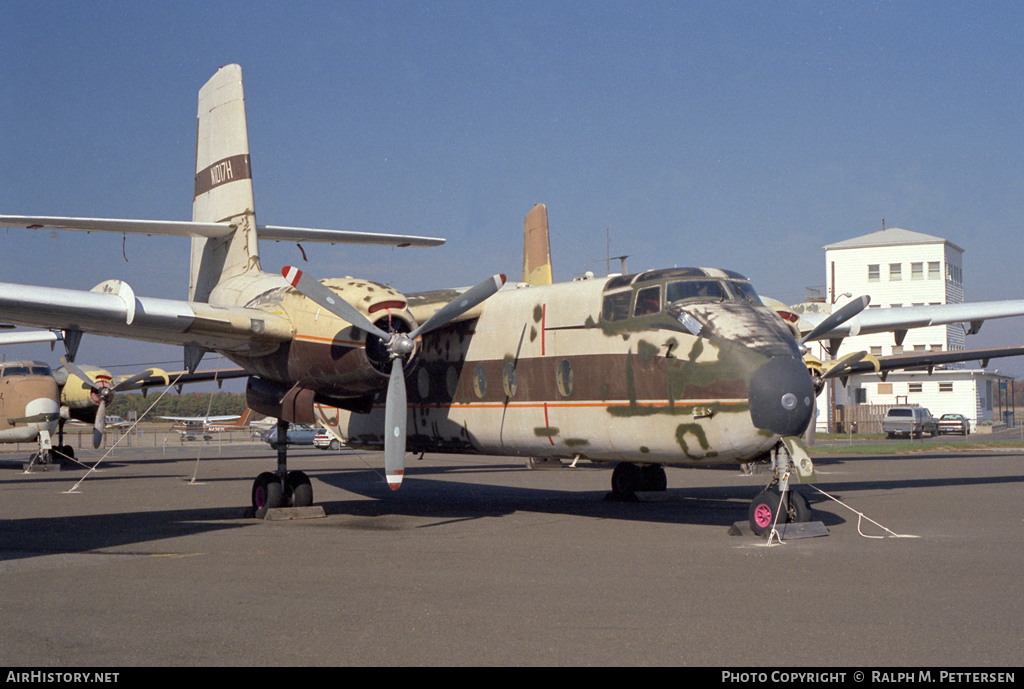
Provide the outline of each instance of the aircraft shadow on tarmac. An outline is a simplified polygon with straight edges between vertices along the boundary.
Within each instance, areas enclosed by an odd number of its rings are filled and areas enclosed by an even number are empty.
[[[0,530],[0,562],[49,555],[73,553],[101,553],[115,548],[117,554],[130,554],[120,549],[127,545],[146,543],[221,530],[243,528],[248,522],[237,520],[241,512],[237,507],[137,512],[5,520],[4,528]],[[145,555],[157,552],[147,548]]]
[[[413,524],[406,528],[423,528],[451,522],[508,516],[518,512],[529,512],[657,523],[728,527],[735,522],[746,520],[749,501],[762,485],[673,487],[663,493],[642,494],[638,503],[609,501],[606,491],[545,489],[445,479],[445,475],[523,471],[521,464],[483,463],[479,465],[435,466],[418,468],[400,493],[389,490],[379,470],[364,467],[348,469],[313,469],[306,472],[315,480],[361,497],[318,502],[329,516],[368,517],[399,516],[425,519],[423,524]],[[125,546],[216,531],[246,528],[262,523],[245,517],[251,513],[240,494],[238,503],[222,507],[5,520],[0,536],[0,561],[65,553],[102,552],[116,548],[121,555]],[[949,486],[1024,483],[1024,476],[969,477],[963,476],[950,478],[904,479],[818,483],[822,490],[840,498],[854,491],[900,490]],[[807,486],[802,491],[815,508],[813,517],[831,527],[848,520],[832,510],[833,503]],[[393,523],[347,522],[345,528],[395,528]],[[90,477],[89,481],[134,481],[134,477],[119,476],[115,473]],[[201,478],[203,482],[237,481],[237,477]],[[683,477],[683,472],[670,472],[670,480]]]

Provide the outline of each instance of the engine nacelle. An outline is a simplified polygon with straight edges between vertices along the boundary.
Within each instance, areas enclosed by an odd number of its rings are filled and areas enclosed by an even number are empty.
[[[250,377],[247,382],[246,399],[249,408],[264,415],[275,417],[290,423],[309,424],[315,423],[315,417],[313,413],[313,400],[316,393],[312,390],[296,387],[289,387],[255,377]]]

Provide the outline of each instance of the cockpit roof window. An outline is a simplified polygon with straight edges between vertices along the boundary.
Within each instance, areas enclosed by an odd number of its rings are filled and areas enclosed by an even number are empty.
[[[666,303],[673,303],[683,301],[718,302],[730,298],[721,282],[714,280],[688,280],[667,283]]]
[[[726,278],[746,281],[746,277],[734,271],[721,269],[692,267],[672,268],[645,271],[641,273],[612,276],[605,285],[605,291],[610,291],[630,285],[638,285],[655,281],[691,278],[702,278],[709,279]]]

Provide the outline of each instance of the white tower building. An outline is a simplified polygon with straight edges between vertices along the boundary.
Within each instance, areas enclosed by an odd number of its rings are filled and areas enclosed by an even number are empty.
[[[945,239],[897,228],[891,228],[825,246],[826,258],[826,302],[838,308],[853,298],[866,294],[872,299],[869,308],[890,308],[959,303],[964,302],[962,249]],[[831,392],[828,386],[818,401],[819,410],[826,411],[833,405],[830,396],[834,391],[836,405],[873,405],[918,404],[930,408],[933,414],[963,413],[975,429],[979,421],[994,419],[993,390],[1007,376],[975,369],[967,371],[964,364],[950,364],[947,370],[936,369],[931,375],[921,371],[892,373],[884,379],[872,374],[851,377],[845,388],[835,381]],[[867,351],[875,355],[887,355],[915,351],[948,351],[966,349],[964,324],[955,323],[894,333],[882,333],[845,338],[837,353],[837,358],[855,351]],[[829,417],[819,413],[817,426],[824,430]]]

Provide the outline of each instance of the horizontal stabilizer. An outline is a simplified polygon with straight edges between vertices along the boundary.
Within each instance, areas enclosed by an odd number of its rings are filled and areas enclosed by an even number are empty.
[[[0,215],[0,226],[33,229],[45,229],[154,235],[195,237],[217,239],[227,237],[237,228],[234,224],[184,221],[161,221],[151,220],[84,218],[45,216]],[[428,247],[444,244],[444,238],[407,235],[277,226],[257,226],[257,236],[261,239],[272,240],[340,244],[359,244],[403,247],[407,246]]]

